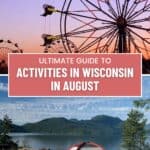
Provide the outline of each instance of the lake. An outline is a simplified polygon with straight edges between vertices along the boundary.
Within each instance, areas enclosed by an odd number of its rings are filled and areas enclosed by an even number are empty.
[[[42,148],[50,148],[53,150],[68,150],[71,145],[79,143],[83,141],[91,141],[101,145],[106,149],[104,150],[118,150],[120,149],[120,145],[121,143],[120,138],[112,137],[113,138],[95,137],[80,137],[62,136],[54,136],[50,135],[36,134],[16,133],[18,134],[11,134],[11,137],[12,135],[14,141],[17,142],[21,146],[24,144],[29,146],[32,147],[33,150],[38,150]]]

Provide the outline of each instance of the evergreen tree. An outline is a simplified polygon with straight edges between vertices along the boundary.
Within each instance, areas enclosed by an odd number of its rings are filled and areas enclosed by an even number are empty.
[[[0,144],[7,144],[11,142],[11,139],[9,135],[8,134],[11,130],[12,122],[10,118],[6,115],[5,115],[2,121],[2,130],[0,134]]]
[[[125,122],[123,129],[123,147],[127,150],[146,150],[145,147],[146,136],[145,127],[146,123],[146,119],[144,119],[144,117],[143,113],[140,112],[136,110],[130,110],[132,111],[128,114],[128,118]]]
[[[142,100],[143,99],[134,101],[134,103],[135,107],[140,108],[144,108],[146,110],[150,110],[150,99]]]

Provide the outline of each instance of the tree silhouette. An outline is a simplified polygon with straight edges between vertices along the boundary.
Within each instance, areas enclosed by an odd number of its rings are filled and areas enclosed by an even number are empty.
[[[11,130],[12,124],[12,122],[10,118],[6,115],[5,115],[2,121],[2,130],[0,134],[0,144],[9,144],[11,141],[11,137],[8,135]]]

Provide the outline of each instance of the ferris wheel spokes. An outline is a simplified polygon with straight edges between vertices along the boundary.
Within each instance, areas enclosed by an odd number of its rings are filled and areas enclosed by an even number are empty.
[[[67,41],[71,41],[75,44],[78,49],[78,52],[81,52],[92,51],[92,53],[95,48],[95,52],[105,52],[104,48],[106,48],[106,52],[131,52],[133,47],[137,47],[138,40],[141,40],[142,46],[138,47],[138,51],[143,51],[144,48],[148,49],[150,43],[148,39],[139,33],[134,30],[138,30],[145,31],[149,35],[150,29],[137,23],[143,23],[146,21],[150,21],[150,16],[145,16],[145,18],[136,18],[139,16],[149,11],[150,7],[150,3],[146,0],[122,0],[124,1],[116,0],[114,4],[109,0],[99,0],[95,1],[95,3],[91,0],[78,0],[80,8],[76,9],[72,9],[75,8],[70,6],[74,4],[73,0],[64,0],[63,6],[61,11],[50,5],[45,4],[43,7],[45,11],[43,17],[50,16],[54,13],[62,14],[61,15],[60,23],[61,27],[60,29],[61,33],[60,35],[56,35],[55,37],[59,37],[58,39]],[[65,44],[64,47],[66,50],[66,52],[71,52],[68,44]],[[75,22],[74,26],[70,27],[68,21]],[[56,40],[53,36],[53,39],[50,43]],[[76,42],[76,40],[79,41],[81,42]],[[107,7],[108,9],[104,8]]]

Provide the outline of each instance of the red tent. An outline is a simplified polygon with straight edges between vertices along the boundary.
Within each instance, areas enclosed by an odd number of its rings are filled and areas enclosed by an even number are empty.
[[[105,149],[101,146],[95,143],[91,142],[83,142],[79,144],[76,144],[70,147],[69,150],[103,150]]]

